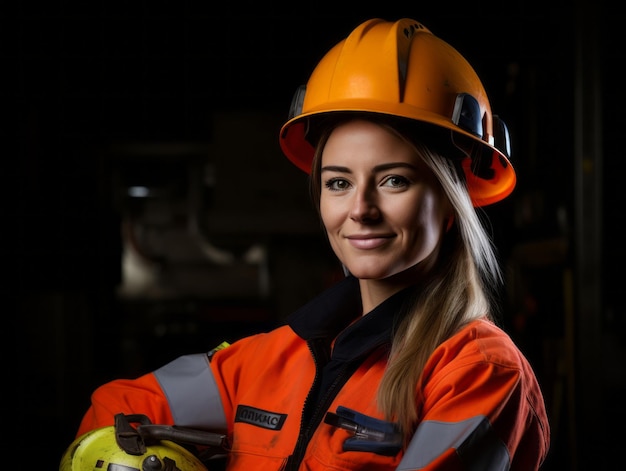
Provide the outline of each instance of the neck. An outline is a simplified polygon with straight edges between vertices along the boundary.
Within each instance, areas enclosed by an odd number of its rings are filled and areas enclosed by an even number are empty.
[[[359,281],[362,303],[363,315],[367,314],[380,304],[393,295],[405,288],[414,283],[410,283],[402,284],[385,279],[386,280],[375,280],[361,279]]]
[[[425,260],[399,273],[383,279],[359,279],[360,288],[362,301],[363,315],[368,313],[381,303],[398,292],[410,286],[418,284],[430,273],[434,266],[435,256],[429,260]]]

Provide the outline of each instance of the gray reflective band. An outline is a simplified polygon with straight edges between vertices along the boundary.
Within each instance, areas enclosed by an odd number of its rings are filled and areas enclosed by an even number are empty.
[[[197,427],[215,430],[226,430],[226,423],[222,403],[216,383],[209,365],[207,354],[194,354],[180,357],[153,372],[166,396],[176,425],[191,427]]]
[[[504,443],[496,437],[490,424],[486,417],[478,416],[459,422],[447,422],[425,421],[419,425],[396,471],[421,470],[449,449],[455,449],[466,469],[473,471],[506,471],[510,468],[508,451]]]

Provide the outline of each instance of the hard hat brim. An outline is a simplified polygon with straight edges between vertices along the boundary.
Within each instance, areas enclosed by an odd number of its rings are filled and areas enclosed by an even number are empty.
[[[481,178],[470,171],[466,172],[467,187],[473,202],[474,206],[486,206],[502,200],[511,194],[516,184],[516,175],[508,156],[494,146],[474,135],[461,129],[450,120],[444,119],[441,115],[407,105],[367,100],[352,99],[348,100],[340,100],[310,109],[287,121],[282,127],[280,133],[280,146],[287,158],[302,171],[310,173],[315,150],[314,145],[306,138],[316,118],[327,116],[331,114],[347,112],[381,114],[405,118],[419,122],[432,125],[451,132],[453,136],[469,139],[473,144],[474,153],[478,148],[480,159],[488,159],[488,165],[492,171],[491,178]],[[469,170],[472,162],[469,155],[461,162],[465,169]]]

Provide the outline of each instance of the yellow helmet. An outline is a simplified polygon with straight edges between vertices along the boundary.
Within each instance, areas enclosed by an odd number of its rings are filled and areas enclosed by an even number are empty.
[[[206,432],[159,425],[151,425],[146,417],[139,414],[126,416],[119,413],[116,417],[116,425],[99,428],[88,432],[77,438],[67,449],[61,458],[59,471],[93,471],[97,470],[136,471],[207,471],[207,468],[200,459],[189,450],[171,440],[155,438],[163,435],[175,440],[180,438],[183,443],[203,443],[216,449],[220,447],[225,436]],[[134,428],[129,423],[138,421],[144,424]]]
[[[373,19],[362,23],[351,34],[328,51],[315,68],[306,85],[299,88],[293,99],[288,121],[283,125],[280,134],[280,144],[284,154],[298,167],[309,174],[314,153],[314,143],[307,141],[307,134],[314,125],[316,117],[339,112],[368,112],[395,116],[430,124],[448,131],[450,141],[464,153],[461,165],[466,178],[468,190],[475,206],[482,206],[497,202],[510,194],[516,183],[516,176],[509,160],[510,145],[507,127],[492,111],[484,88],[472,66],[451,46],[431,33],[426,27],[414,20],[405,18],[395,22]]]

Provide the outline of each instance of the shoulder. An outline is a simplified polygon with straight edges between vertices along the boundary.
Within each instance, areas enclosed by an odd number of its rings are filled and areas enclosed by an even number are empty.
[[[226,359],[244,358],[248,361],[256,360],[264,361],[286,350],[293,350],[306,343],[288,326],[284,324],[267,332],[257,333],[237,340],[227,347],[216,352],[213,359],[218,359],[222,361]]]
[[[485,319],[473,321],[465,326],[452,336],[437,347],[430,357],[424,370],[426,380],[460,375],[474,375],[486,373],[490,375],[497,373],[517,377],[529,375],[534,375],[527,359],[506,332],[492,322]]]
[[[512,456],[516,454],[522,455],[526,452],[535,452],[527,447],[538,447],[542,458],[549,443],[549,425],[542,393],[533,370],[525,357],[505,331],[487,320],[478,320],[465,326],[436,349],[428,361],[423,373],[421,413],[425,420],[456,423],[465,418],[480,416],[486,417],[507,445]]]
[[[485,319],[473,321],[465,326],[440,346],[444,350],[449,351],[461,356],[465,356],[489,363],[496,363],[506,366],[518,366],[526,361],[525,357],[511,338],[504,330],[490,321]]]
[[[535,374],[529,362],[507,333],[494,324],[486,320],[477,320],[467,325],[435,349],[423,370],[422,385],[427,395],[436,391],[444,391],[448,394],[454,391],[455,394],[466,393],[473,389],[478,394],[486,394],[495,398],[510,397],[514,390],[518,391],[517,397],[525,397],[534,402],[540,403],[541,395]]]

